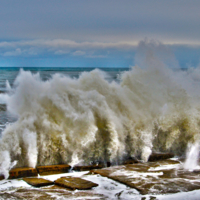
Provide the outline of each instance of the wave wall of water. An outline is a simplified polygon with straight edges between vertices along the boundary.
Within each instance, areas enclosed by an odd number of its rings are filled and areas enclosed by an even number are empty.
[[[129,157],[136,157],[142,160],[147,161],[151,151],[172,152],[179,156],[185,155],[188,143],[194,143],[199,140],[200,118],[200,72],[199,68],[184,71],[178,70],[172,70],[163,62],[153,54],[148,52],[145,61],[146,68],[134,67],[128,71],[122,73],[117,81],[107,81],[108,74],[97,69],[90,72],[84,72],[77,78],[72,78],[68,76],[60,74],[56,74],[46,81],[42,80],[39,73],[33,74],[29,71],[25,71],[21,70],[12,87],[7,86],[8,90],[7,94],[0,94],[0,98],[6,102],[7,108],[13,115],[17,116],[17,121],[6,126],[0,141],[0,172],[8,177],[8,170],[14,166],[25,166],[34,167],[37,165],[45,165],[66,163],[77,164],[88,164],[91,162],[103,162],[120,163],[125,159]]]

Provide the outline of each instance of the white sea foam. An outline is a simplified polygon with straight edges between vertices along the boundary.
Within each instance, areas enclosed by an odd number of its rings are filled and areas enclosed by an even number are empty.
[[[147,170],[150,171],[158,171],[165,170],[174,169],[178,169],[182,166],[179,164],[170,164],[172,165],[169,164],[167,165],[163,165],[156,167],[151,167]]]
[[[5,101],[10,112],[19,118],[16,122],[6,127],[2,134],[0,145],[1,173],[6,174],[4,169],[8,169],[13,161],[17,160],[17,166],[29,166],[65,163],[71,163],[75,164],[81,161],[83,165],[92,162],[109,162],[120,163],[125,157],[135,156],[147,162],[147,160],[152,151],[171,151],[178,155],[184,154],[187,148],[187,144],[194,141],[199,137],[200,119],[200,105],[199,100],[200,88],[199,69],[191,69],[187,71],[176,70],[174,71],[167,66],[170,62],[174,67],[176,64],[174,58],[170,59],[170,55],[164,46],[158,43],[141,42],[138,49],[137,59],[139,67],[134,67],[128,71],[121,74],[118,82],[109,82],[106,80],[107,74],[97,69],[90,72],[84,72],[76,79],[59,74],[52,75],[52,78],[46,81],[42,81],[39,74],[33,74],[30,72],[21,70],[12,87],[8,86],[9,93],[5,96],[1,94],[0,98]],[[167,56],[159,56],[163,51]],[[7,156],[2,156],[3,152],[7,152]]]

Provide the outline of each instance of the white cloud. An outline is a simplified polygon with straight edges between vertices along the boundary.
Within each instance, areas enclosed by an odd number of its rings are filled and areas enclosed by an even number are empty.
[[[62,55],[70,53],[70,51],[58,50],[57,51],[56,50],[54,54],[57,55]]]
[[[86,54],[84,51],[81,51],[80,50],[73,52],[72,55],[77,56],[82,56]]]
[[[106,55],[86,55],[87,58],[106,58],[108,56]]]
[[[55,49],[62,48],[66,48],[70,49],[74,48],[79,49],[102,49],[109,48],[126,49],[135,48],[137,44],[136,42],[119,42],[113,43],[93,42],[76,42],[71,40],[59,39],[55,39],[53,40],[28,40],[5,42],[0,42],[0,48],[10,48],[29,47],[48,48],[57,48]]]
[[[134,41],[126,42],[120,41],[122,42],[78,42],[70,40],[62,39],[51,39],[53,40],[45,39],[37,39],[36,40],[32,40],[10,41],[6,41],[0,42],[0,51],[4,53],[5,55],[18,54],[20,53],[20,48],[24,53],[24,51],[35,54],[37,53],[36,49],[41,51],[42,50],[46,50],[51,51],[58,55],[65,54],[67,54],[71,52],[76,52],[77,50],[77,54],[81,53],[79,51],[83,52],[89,50],[102,50],[109,49],[127,51],[131,50],[135,50],[138,43],[138,42]],[[200,45],[200,43],[189,41],[188,41],[184,44],[191,45]],[[169,45],[176,44],[180,44],[173,41],[164,43]]]
[[[20,56],[33,56],[38,55],[38,53],[36,49],[32,48],[23,48],[25,49],[19,48],[16,48],[12,49],[6,50],[8,49],[6,49],[2,51],[2,49],[0,54],[3,56],[7,57]]]
[[[4,53],[3,52],[3,56],[18,56],[22,54],[22,52],[20,48],[15,49],[17,50],[12,51],[8,51]]]
[[[59,39],[47,40],[43,39],[37,40],[39,39],[35,40],[31,40],[11,41],[6,41],[0,42],[0,55],[5,56],[31,56],[44,54],[65,55],[70,54],[74,56],[97,57],[97,56],[95,54],[99,55],[98,57],[105,57],[105,53],[109,50],[114,51],[126,51],[135,50],[137,44],[133,42],[119,42],[115,43],[97,42],[76,42],[71,40]]]

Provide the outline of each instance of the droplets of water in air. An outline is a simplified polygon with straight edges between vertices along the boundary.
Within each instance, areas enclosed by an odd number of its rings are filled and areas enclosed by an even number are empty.
[[[200,169],[199,162],[199,141],[197,141],[197,142],[193,144],[189,143],[188,146],[186,156],[186,160],[184,164],[184,169],[191,171],[198,169]]]
[[[1,94],[0,98],[6,102],[8,111],[17,117],[17,121],[7,126],[3,132],[0,144],[0,159],[3,164],[5,170],[1,167],[1,173],[5,173],[13,161],[17,161],[17,166],[29,166],[67,163],[78,164],[76,163],[87,164],[91,162],[104,162],[120,163],[125,159],[131,157],[136,157],[142,160],[147,161],[151,151],[172,152],[178,155],[184,155],[187,149],[188,143],[194,143],[199,134],[200,122],[200,80],[197,74],[200,70],[196,69],[191,69],[187,71],[180,70],[174,56],[169,51],[167,47],[157,42],[142,41],[138,47],[138,52],[135,59],[138,65],[120,74],[118,81],[108,81],[109,74],[97,69],[90,72],[83,72],[76,78],[60,74],[55,74],[50,78],[44,81],[41,77],[39,73],[35,74],[28,71],[21,70],[12,86],[7,85],[9,92],[6,94]],[[3,156],[3,152],[7,152],[8,157]]]

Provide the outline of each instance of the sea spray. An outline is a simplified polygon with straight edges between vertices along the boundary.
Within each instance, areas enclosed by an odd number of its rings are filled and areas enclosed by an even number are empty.
[[[192,171],[199,168],[199,141],[197,141],[197,142],[193,144],[191,143],[188,144],[188,146],[186,156],[186,160],[184,164],[184,169],[191,171]]]
[[[1,135],[0,147],[1,173],[5,174],[13,161],[17,161],[17,166],[27,166],[59,164],[63,163],[84,164],[104,162],[120,163],[125,159],[131,157],[136,157],[142,160],[147,161],[152,151],[170,151],[178,155],[184,155],[189,142],[193,143],[199,134],[200,122],[200,117],[199,90],[200,82],[197,75],[194,77],[195,69],[186,72],[179,70],[172,70],[163,62],[155,56],[154,51],[150,48],[151,53],[147,53],[145,60],[145,66],[150,58],[150,65],[146,68],[134,67],[128,71],[121,74],[118,81],[107,81],[108,74],[98,69],[80,74],[79,78],[73,78],[59,74],[55,74],[49,79],[45,81],[42,80],[39,73],[33,75],[31,72],[21,70],[12,87],[8,87],[9,92],[6,94],[1,94],[1,98],[5,100],[7,105],[8,111],[17,117],[17,121],[8,125]],[[3,152],[7,152],[5,157]]]

